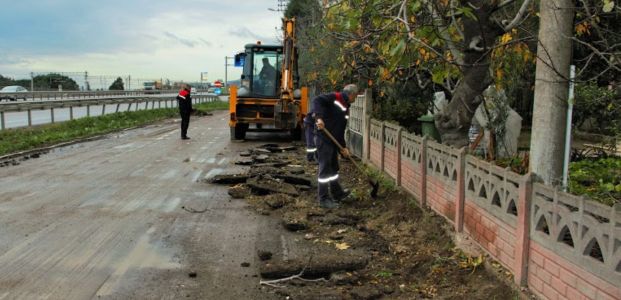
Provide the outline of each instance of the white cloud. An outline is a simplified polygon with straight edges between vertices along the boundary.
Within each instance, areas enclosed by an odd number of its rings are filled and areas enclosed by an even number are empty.
[[[36,21],[21,23],[21,29],[11,32],[0,28],[0,74],[21,75],[37,72],[54,71],[58,72],[85,71],[95,75],[131,76],[135,78],[168,78],[175,80],[195,81],[199,79],[200,72],[209,72],[210,80],[224,78],[224,58],[242,50],[245,44],[254,42],[258,39],[268,42],[275,42],[279,32],[275,29],[280,26],[280,15],[266,10],[275,5],[276,0],[236,1],[230,3],[208,0],[204,1],[188,0],[172,2],[138,0],[129,3],[118,0],[93,2],[80,0],[35,1],[37,6],[42,1],[49,13],[43,10],[24,10],[21,16],[27,20],[47,20],[48,27]],[[240,71],[229,66],[229,79],[239,77]],[[80,10],[65,11],[69,6]],[[0,11],[0,18],[7,16]]]

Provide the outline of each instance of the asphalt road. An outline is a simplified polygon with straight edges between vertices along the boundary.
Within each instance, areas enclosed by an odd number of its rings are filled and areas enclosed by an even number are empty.
[[[266,294],[259,294],[256,251],[257,243],[279,242],[283,236],[271,234],[265,235],[266,229],[279,227],[274,220],[258,215],[249,209],[243,201],[229,199],[225,187],[202,183],[200,179],[224,172],[235,172],[237,167],[231,163],[241,150],[262,142],[230,143],[225,111],[211,116],[192,120],[189,131],[192,141],[179,140],[179,123],[166,123],[114,134],[106,138],[59,149],[15,166],[0,168],[0,299],[188,299],[266,299]],[[202,213],[190,213],[181,207],[206,211]],[[243,262],[251,263],[251,267],[240,267]],[[188,276],[196,271],[196,277]]]

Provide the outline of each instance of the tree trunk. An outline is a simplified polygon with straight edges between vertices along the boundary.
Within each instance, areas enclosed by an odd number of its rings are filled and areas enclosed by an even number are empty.
[[[539,40],[537,52],[536,77],[530,156],[530,170],[547,184],[556,185],[560,183],[562,175],[563,158],[569,78],[569,69],[572,52],[571,37],[573,33],[574,1],[568,0],[547,0],[540,3],[540,17]]]
[[[469,145],[468,133],[474,113],[481,102],[479,97],[492,82],[489,72],[491,49],[495,43],[497,37],[503,33],[502,29],[490,19],[496,5],[484,0],[479,1],[465,1],[464,5],[471,7],[479,7],[473,11],[476,18],[463,17],[464,37],[465,37],[464,64],[462,68],[464,75],[460,83],[456,88],[449,104],[445,109],[434,116],[436,126],[441,136],[442,142],[460,148]]]

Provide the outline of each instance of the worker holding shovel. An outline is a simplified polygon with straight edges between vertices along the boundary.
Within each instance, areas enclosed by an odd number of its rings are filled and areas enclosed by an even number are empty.
[[[358,88],[355,84],[350,84],[345,86],[342,92],[338,92],[320,95],[313,99],[312,103],[318,132],[316,138],[317,156],[319,165],[318,180],[318,198],[320,207],[325,208],[338,208],[338,203],[349,195],[350,191],[341,187],[338,180],[339,175],[338,152],[345,157],[350,157],[350,153],[346,147],[345,140],[345,130],[347,126],[347,122],[350,104],[354,102],[358,94]],[[330,139],[330,135],[334,137],[337,145]]]

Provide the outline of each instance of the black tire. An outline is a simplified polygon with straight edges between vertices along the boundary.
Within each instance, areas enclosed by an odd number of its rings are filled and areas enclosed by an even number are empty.
[[[249,124],[239,123],[233,128],[231,128],[231,132],[232,134],[231,136],[233,140],[241,140],[245,139],[245,136],[247,131],[249,127]]]
[[[290,130],[291,138],[293,141],[297,141],[301,140],[302,136],[302,128],[299,126],[295,127],[297,128]]]

